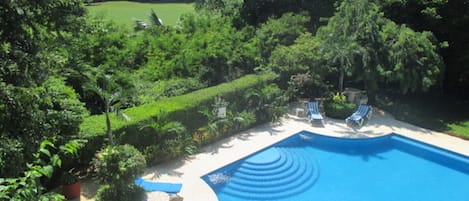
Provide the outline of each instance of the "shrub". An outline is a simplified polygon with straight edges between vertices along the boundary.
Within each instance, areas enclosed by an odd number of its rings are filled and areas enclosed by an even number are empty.
[[[0,200],[23,201],[23,200],[52,201],[60,201],[65,200],[65,197],[55,192],[46,192],[46,189],[42,182],[51,179],[54,173],[54,169],[60,167],[62,164],[61,156],[69,154],[76,155],[79,149],[82,145],[81,141],[72,140],[63,145],[58,148],[54,145],[53,141],[45,140],[40,143],[39,150],[33,154],[34,158],[33,162],[27,164],[28,169],[22,173],[22,176],[15,178],[0,178]]]
[[[173,114],[179,115],[176,119],[185,125],[189,129],[197,129],[205,122],[200,122],[198,118],[194,117],[203,117],[198,111],[200,106],[209,104],[216,96],[222,96],[229,101],[232,98],[239,101],[239,95],[243,92],[251,88],[271,82],[276,78],[276,75],[270,74],[264,74],[262,75],[248,75],[229,83],[226,83],[196,91],[180,96],[176,96],[136,107],[125,109],[123,112],[128,115],[131,119],[129,122],[118,118],[117,116],[111,115],[111,120],[113,123],[113,132],[120,132],[127,127],[149,119],[157,115],[162,111],[168,112],[170,117],[174,117]],[[94,115],[84,119],[84,121],[80,126],[80,133],[85,137],[100,136],[105,134],[106,130],[105,119],[105,115]]]
[[[139,97],[143,103],[149,103],[166,97],[170,97],[179,96],[199,89],[206,88],[206,84],[202,83],[198,80],[194,78],[172,78],[174,79],[164,80],[152,81],[147,83],[143,82],[139,88]]]
[[[136,149],[130,145],[118,145],[116,146],[108,146],[98,153],[97,158],[94,159],[94,163],[96,170],[98,180],[105,183],[132,183],[139,175],[143,173],[146,166],[146,162],[142,154]]]
[[[119,201],[136,200],[141,200],[144,196],[144,191],[135,185],[134,181],[139,175],[143,173],[146,166],[146,162],[145,159],[141,153],[131,145],[120,145],[116,146],[109,146],[102,150],[94,160],[93,163],[96,170],[98,180],[104,183],[98,191],[96,200],[100,201],[115,200]]]
[[[213,136],[209,136],[203,133],[200,135],[194,134],[197,129],[207,126],[208,118],[199,112],[202,108],[212,106],[215,97],[221,97],[229,102],[227,113],[231,122],[227,122],[232,128],[221,130],[223,135],[229,134],[275,118],[272,116],[279,116],[284,104],[281,90],[273,85],[269,85],[278,77],[273,74],[263,74],[261,75],[248,75],[229,83],[226,83],[192,92],[184,95],[167,98],[154,102],[136,107],[126,109],[122,111],[130,117],[131,121],[124,121],[111,114],[113,132],[119,142],[133,145],[139,150],[143,152],[149,164],[153,164],[186,154],[191,154],[197,151],[197,145],[205,144],[207,139],[214,140]],[[106,138],[105,134],[106,128],[104,115],[94,115],[87,118],[81,126],[81,137],[88,140],[81,161],[87,163],[101,147]],[[162,128],[166,127],[164,122],[178,122],[186,128],[186,132],[180,133],[156,133],[151,129],[141,129],[155,121],[160,121]],[[248,90],[256,93],[249,99],[239,97],[247,97]],[[175,124],[170,123],[173,130]]]
[[[133,183],[129,183],[126,188],[120,188],[115,185],[102,185],[98,190],[96,196],[96,200],[99,201],[111,201],[109,200],[116,201],[139,201],[144,200],[145,196],[145,192],[144,190]]]
[[[21,142],[21,140],[8,138],[0,138],[2,142],[2,146],[0,146],[0,172],[2,177],[6,177],[18,175],[22,172],[22,168],[19,168],[26,164],[26,160],[24,154],[17,154],[20,153],[24,153],[24,143]]]
[[[356,105],[352,103],[347,102],[345,96],[341,94],[337,93],[337,94],[333,96],[331,100],[326,101],[324,105],[325,112],[327,116],[333,118],[344,119],[354,112]]]
[[[259,89],[250,90],[245,93],[245,97],[248,101],[248,108],[254,111],[257,119],[261,122],[272,121],[272,122],[277,121],[280,117],[286,113],[287,109],[287,103],[289,98],[285,95],[284,91],[279,88],[277,84],[268,84]]]
[[[314,74],[309,71],[305,73],[300,73],[291,76],[289,83],[288,81],[288,86],[287,93],[290,99],[297,98],[302,98],[321,97],[325,95],[329,87],[327,83],[321,79],[323,77],[318,74]]]

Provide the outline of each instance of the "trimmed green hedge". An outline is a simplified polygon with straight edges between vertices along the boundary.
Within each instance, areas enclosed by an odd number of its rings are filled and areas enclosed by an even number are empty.
[[[144,137],[139,135],[139,128],[153,118],[158,116],[162,110],[169,115],[169,120],[181,122],[186,127],[190,134],[199,128],[207,125],[207,119],[199,112],[201,108],[205,106],[209,107],[212,104],[215,97],[221,96],[228,101],[234,104],[243,104],[240,98],[247,90],[265,86],[273,82],[277,77],[277,75],[271,74],[263,74],[259,75],[247,75],[234,81],[203,89],[179,96],[167,98],[159,101],[127,109],[122,111],[132,119],[130,121],[126,121],[117,117],[116,115],[111,114],[111,121],[113,132],[115,138],[138,147],[139,141],[145,141]],[[80,136],[88,140],[88,143],[84,149],[81,157],[82,163],[88,163],[94,155],[103,145],[107,139],[106,132],[105,115],[96,115],[86,118],[80,126]]]
[[[324,105],[325,112],[328,117],[340,119],[344,119],[348,117],[349,115],[353,113],[356,107],[356,104],[347,102],[346,96],[343,95],[339,93],[336,93],[331,99],[326,101]]]
[[[340,119],[344,119],[351,115],[355,110],[357,106],[354,103],[342,102],[326,101],[324,105],[326,116],[333,118]]]
[[[115,115],[111,115],[111,120],[114,133],[115,132],[124,127],[148,120],[152,117],[157,116],[161,110],[172,113],[201,105],[213,100],[215,97],[249,89],[254,87],[256,85],[262,84],[273,81],[276,77],[276,75],[270,74],[263,74],[261,75],[247,75],[229,83],[225,83],[212,87],[207,88],[183,95],[164,99],[157,102],[147,104],[136,107],[125,109],[127,110],[122,111],[132,119],[129,122],[119,118]],[[80,132],[82,136],[95,136],[104,135],[106,131],[105,119],[105,115],[94,115],[84,119],[86,120],[80,125]]]

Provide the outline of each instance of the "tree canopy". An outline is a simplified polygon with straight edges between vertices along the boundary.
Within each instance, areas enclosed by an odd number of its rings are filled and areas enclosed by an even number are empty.
[[[346,0],[341,3],[333,17],[329,19],[328,24],[318,31],[317,36],[324,41],[324,49],[332,65],[336,65],[342,71],[347,71],[355,81],[362,81],[369,94],[370,99],[374,100],[377,90],[389,84],[399,86],[400,92],[403,93],[428,90],[432,86],[438,82],[443,68],[442,60],[438,53],[438,45],[431,32],[416,32],[404,25],[398,25],[385,17],[377,4],[366,0]],[[335,57],[340,56],[342,61],[337,64]]]
[[[64,58],[61,54],[57,45],[63,33],[79,30],[82,20],[82,16],[85,12],[80,0],[63,0],[59,1],[45,0],[33,1],[19,0],[17,1],[0,1],[0,8],[0,93],[0,140],[8,142],[5,146],[0,148],[0,162],[1,166],[0,170],[1,176],[10,176],[18,174],[24,168],[27,161],[31,160],[33,151],[43,139],[52,138],[59,139],[63,142],[78,133],[78,127],[86,111],[72,88],[66,85],[62,78],[53,76],[57,70],[64,67]]]
[[[155,12],[150,13],[155,25],[139,31],[99,18],[87,17],[82,0],[5,0],[0,2],[0,122],[0,139],[6,144],[0,147],[0,175],[11,176],[18,175],[42,139],[52,138],[65,141],[76,136],[82,119],[89,114],[109,113],[117,100],[112,102],[110,96],[117,96],[121,89],[130,89],[130,95],[118,100],[120,108],[126,108],[230,81],[249,73],[271,71],[279,74],[278,85],[266,89],[267,96],[256,107],[270,107],[270,114],[280,114],[273,105],[263,104],[269,99],[287,91],[290,98],[328,96],[337,90],[342,91],[347,85],[367,89],[371,102],[381,89],[402,94],[421,93],[443,85],[443,92],[469,89],[468,51],[469,1],[423,0],[342,0],[338,1],[314,0],[196,0],[197,13],[183,15],[176,26],[170,26],[160,23]],[[113,79],[112,88],[101,86],[107,76]],[[87,87],[87,83],[93,83],[98,88]]]

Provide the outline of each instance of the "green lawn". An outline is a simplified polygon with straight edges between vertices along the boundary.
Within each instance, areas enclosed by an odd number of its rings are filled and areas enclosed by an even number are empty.
[[[463,138],[469,139],[469,120],[468,120],[457,123],[452,123],[448,125],[450,129],[449,132],[457,135],[460,136],[465,137]]]
[[[469,140],[469,100],[461,98],[456,95],[437,96],[419,95],[412,96],[397,96],[393,98],[390,106],[379,105],[384,109],[393,113],[396,118],[422,127],[455,135]]]
[[[136,19],[142,20],[149,23],[149,14],[152,8],[161,20],[162,19],[164,25],[175,25],[179,18],[181,14],[186,13],[193,13],[195,12],[193,3],[142,3],[138,2],[118,1],[112,1],[110,2],[106,2],[95,4],[97,5],[86,6],[91,16],[103,15],[106,19],[110,19],[118,23],[127,25],[131,28],[133,28],[135,24]]]

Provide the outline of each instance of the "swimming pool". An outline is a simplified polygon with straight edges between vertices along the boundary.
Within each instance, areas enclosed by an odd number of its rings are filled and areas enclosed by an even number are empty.
[[[304,201],[308,200],[323,201],[403,201],[407,200],[416,201],[440,201],[444,200],[459,201],[465,201],[469,200],[467,193],[469,188],[469,158],[459,154],[445,150],[395,134],[375,138],[357,139],[349,139],[330,137],[303,131],[256,153],[201,177],[214,191],[220,201],[272,200],[281,201]]]

